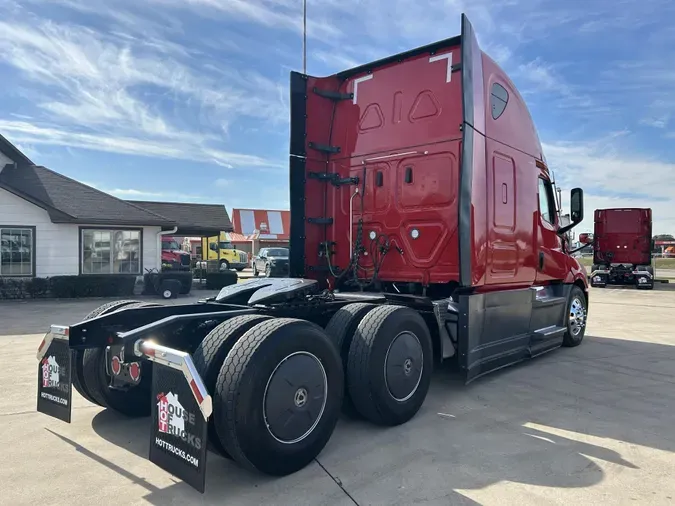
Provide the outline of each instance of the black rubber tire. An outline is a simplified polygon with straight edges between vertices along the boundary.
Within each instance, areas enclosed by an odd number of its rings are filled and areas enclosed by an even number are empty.
[[[255,262],[252,268],[254,278],[259,276],[259,270],[258,272]]]
[[[576,297],[578,298],[584,306],[586,313],[586,323],[587,321],[587,300],[583,290],[574,284],[571,291],[566,304],[565,320],[566,330],[563,339],[562,347],[575,347],[581,344],[582,341],[585,334],[586,324],[581,330],[577,337],[572,334],[571,326],[569,318],[571,310],[571,306]]]
[[[150,400],[152,362],[146,361],[141,369],[141,380],[139,385],[127,391],[113,390],[108,387],[109,382],[106,371],[105,362],[105,348],[86,349],[83,358],[83,380],[88,392],[100,406],[111,409],[129,417],[141,417],[148,416],[151,411],[151,398]],[[139,302],[125,306],[126,308],[155,306],[159,304]]]
[[[414,417],[421,407],[427,395],[431,380],[433,365],[433,347],[430,332],[423,318],[417,311],[404,306],[384,305],[372,310],[361,320],[353,337],[349,352],[347,372],[347,383],[350,396],[356,408],[363,417],[378,425],[393,426],[402,424]],[[384,372],[386,358],[389,348],[399,333],[406,330],[416,336],[422,350],[422,370],[416,389],[408,399],[401,401],[395,399],[388,389]]]
[[[230,265],[228,261],[226,260],[221,260],[219,263],[219,270],[222,270],[222,266],[224,265],[227,267],[224,267],[228,270],[230,269]]]
[[[73,350],[72,355],[73,370],[72,373],[72,384],[76,391],[85,399],[92,403],[100,405],[88,391],[83,380],[83,362],[84,350]],[[116,310],[126,305],[137,303],[140,301],[132,300],[121,300],[107,303],[100,306],[86,315],[82,321],[86,321],[96,317]]]
[[[166,279],[161,282],[159,290],[159,295],[164,299],[173,299],[177,298],[181,290],[181,281],[174,279]]]
[[[226,358],[219,373],[214,400],[214,417],[218,436],[228,453],[243,467],[276,476],[284,476],[304,468],[318,456],[330,438],[338,420],[343,397],[343,374],[341,361],[337,351],[322,328],[312,323],[298,319],[284,318],[266,321],[249,330],[234,346]],[[263,407],[267,385],[277,367],[293,354],[306,351],[319,359],[325,373],[325,403],[313,429],[298,442],[288,443],[279,442],[267,427]]]
[[[271,318],[264,315],[241,315],[230,319],[216,326],[204,339],[196,349],[193,355],[194,364],[204,383],[209,393],[213,396],[220,369],[227,355],[238,340],[249,330],[258,324]],[[215,427],[213,415],[208,419],[209,441],[209,446],[211,450],[227,458],[231,458],[219,440]]]
[[[342,409],[345,414],[351,417],[359,417],[360,414],[354,405],[348,390],[346,380],[348,365],[349,350],[354,335],[360,322],[369,311],[377,307],[377,304],[367,303],[353,303],[340,308],[331,318],[325,329],[334,344],[340,355],[345,373],[345,389]]]

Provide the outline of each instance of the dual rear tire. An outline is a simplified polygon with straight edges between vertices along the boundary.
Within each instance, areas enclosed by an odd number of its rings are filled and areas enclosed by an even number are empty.
[[[151,406],[150,399],[151,385],[152,363],[145,360],[140,367],[140,379],[137,385],[124,390],[110,388],[111,377],[106,362],[108,356],[105,348],[92,348],[84,351],[75,363],[76,378],[80,367],[79,382],[80,386],[86,393],[89,400],[102,407],[111,409],[129,417],[144,417],[150,414]],[[122,301],[122,304],[114,305],[97,314],[98,315],[109,313],[119,309],[126,309],[156,306],[160,304],[131,301]]]
[[[234,317],[212,330],[194,353],[195,364],[213,398],[213,411],[208,428],[212,449],[246,468],[271,475],[283,476],[301,470],[320,454],[333,433],[343,406],[350,406],[353,413],[379,425],[400,425],[415,416],[425,399],[430,385],[433,361],[431,336],[424,320],[416,311],[401,306],[379,306],[359,303],[346,306],[336,313],[325,329],[305,320],[251,315]]]
[[[150,378],[149,363],[145,364],[141,371],[141,381],[139,386],[126,392],[118,391],[109,388],[109,378],[105,364],[106,354],[105,349],[74,350],[72,354],[72,361],[73,367],[72,380],[73,386],[80,395],[91,403],[107,408],[111,408],[130,417],[148,416],[150,408],[149,398]],[[103,304],[88,314],[82,319],[85,321],[125,308],[141,307],[158,304],[146,303],[135,300],[121,300]]]
[[[364,303],[354,303],[341,308],[332,318],[326,328],[336,348],[340,350],[345,372],[345,413],[352,415],[359,415],[377,425],[392,426],[403,424],[415,416],[421,407],[428,393],[433,369],[433,347],[430,332],[426,323],[417,311],[403,306],[390,305],[380,306]]]
[[[213,398],[213,413],[208,422],[209,449],[249,469],[278,476],[291,474],[305,467],[320,454],[332,435],[344,404],[354,413],[380,425],[398,425],[411,419],[419,410],[427,394],[432,373],[432,345],[429,330],[421,316],[410,308],[357,303],[345,306],[336,313],[325,329],[305,320],[254,315],[237,316],[220,324],[210,331],[193,353],[194,364]],[[144,361],[140,386],[124,391],[110,389],[105,362],[105,349],[91,349],[84,352],[76,363],[75,388],[92,402],[130,416],[147,416],[150,412],[151,362]],[[122,301],[103,306],[86,317],[90,318],[125,307],[141,307],[146,304],[133,301]]]
[[[257,315],[237,316],[219,325],[206,337],[194,354],[196,367],[213,396],[214,410],[209,422],[209,439],[216,452],[239,463],[243,467],[272,475],[282,476],[298,471],[308,464],[321,452],[331,436],[338,420],[343,398],[343,370],[339,354],[322,328],[307,321],[289,318],[273,318]]]

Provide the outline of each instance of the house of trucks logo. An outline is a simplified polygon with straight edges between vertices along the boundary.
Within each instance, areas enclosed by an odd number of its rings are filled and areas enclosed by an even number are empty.
[[[194,434],[195,428],[195,414],[187,411],[178,400],[178,396],[171,392],[166,393],[160,393],[157,397],[158,421],[158,430],[160,433],[167,434],[177,437],[197,450],[200,450],[202,446],[202,439]]]
[[[53,355],[46,357],[42,360],[42,388],[54,388],[58,389],[60,385],[60,368],[54,356]]]

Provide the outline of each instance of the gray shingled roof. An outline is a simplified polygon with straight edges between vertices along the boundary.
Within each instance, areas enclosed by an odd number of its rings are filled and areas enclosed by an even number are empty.
[[[169,218],[137,205],[117,198],[41,166],[29,165],[6,165],[0,173],[0,187],[5,189],[47,210],[53,223],[74,223],[104,225],[169,226],[179,225]]]
[[[204,204],[160,202],[128,200],[130,203],[166,217],[178,224],[176,235],[196,236],[216,234],[220,232],[230,232],[234,230],[225,206],[221,205]]]
[[[33,162],[24,154],[10,142],[4,137],[0,134],[0,152],[7,156],[9,158],[16,163],[27,164],[33,164]]]

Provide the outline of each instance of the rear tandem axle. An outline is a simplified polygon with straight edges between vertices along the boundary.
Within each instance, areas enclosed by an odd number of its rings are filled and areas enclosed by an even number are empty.
[[[39,375],[38,411],[70,423],[72,398],[71,383],[86,400],[129,416],[152,416],[151,461],[203,492],[207,449],[238,462],[241,466],[273,475],[286,475],[305,467],[319,454],[331,436],[343,407],[379,425],[402,424],[415,415],[425,399],[431,378],[433,349],[431,333],[419,311],[400,305],[389,305],[381,294],[362,301],[319,294],[314,280],[268,279],[227,287],[214,299],[188,305],[166,306],[135,301],[113,301],[88,314],[82,322],[68,327],[53,325],[38,349]]]

